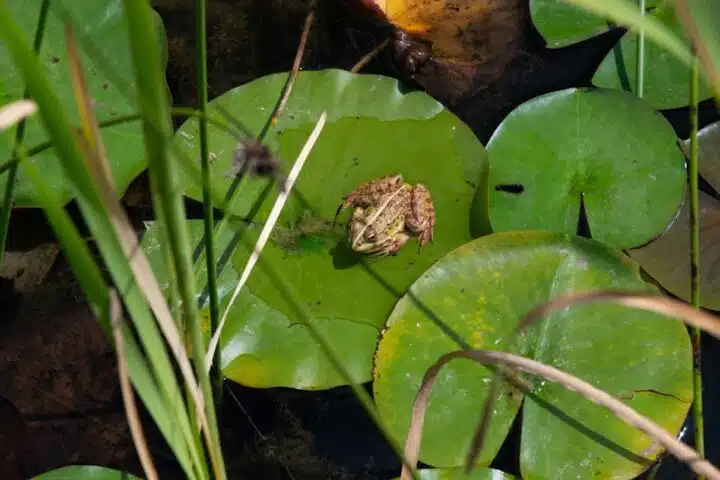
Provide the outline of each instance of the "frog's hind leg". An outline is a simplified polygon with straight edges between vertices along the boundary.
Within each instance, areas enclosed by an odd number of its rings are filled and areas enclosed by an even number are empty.
[[[406,225],[410,231],[417,235],[420,247],[424,246],[433,240],[434,234],[435,214],[434,205],[429,190],[423,184],[416,184],[412,191],[410,205],[411,214],[406,217]]]

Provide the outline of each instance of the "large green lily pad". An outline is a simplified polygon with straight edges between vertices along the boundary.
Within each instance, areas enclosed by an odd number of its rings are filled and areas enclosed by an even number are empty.
[[[533,229],[576,233],[582,199],[592,237],[617,248],[630,248],[643,244],[660,234],[676,214],[683,199],[686,178],[684,157],[675,134],[668,122],[648,105],[627,92],[603,89],[568,89],[538,97],[523,104],[510,113],[494,133],[487,146],[490,158],[489,216],[494,232]]]
[[[530,10],[533,23],[546,40],[550,48],[559,48],[582,41],[609,30],[612,26],[608,20],[561,0],[530,0]],[[646,9],[651,10],[663,0],[647,0]]]
[[[81,62],[85,73],[89,93],[94,101],[94,111],[99,123],[138,112],[128,34],[122,0],[74,0],[70,2],[51,2],[40,58],[51,84],[74,124],[80,125],[71,82],[64,28],[59,12],[67,11],[76,29],[75,38],[79,45]],[[141,122],[130,122],[103,129],[102,135],[116,190],[121,194],[130,183],[146,166]],[[60,200],[66,204],[76,196],[71,183],[66,177],[54,150],[48,149],[32,157],[32,161],[39,165]],[[0,44],[0,70],[5,72],[0,97],[0,106],[22,98],[25,85],[6,48]],[[26,31],[31,42],[42,0],[6,0],[7,5],[14,14],[14,18]],[[38,207],[33,185],[19,172],[14,194],[14,205],[21,207]],[[33,147],[47,141],[48,137],[38,116],[28,118],[24,139],[26,147]],[[154,25],[157,31],[157,44],[151,47],[162,49],[163,58],[167,57],[166,38],[161,18],[153,11]],[[4,162],[10,155],[8,142],[0,142],[0,161]],[[3,173],[0,177],[0,191],[4,191],[8,175]],[[93,46],[93,51],[84,52],[84,39]],[[100,61],[95,61],[94,50],[102,54]],[[105,71],[105,63],[111,67],[111,71]]]
[[[376,352],[374,392],[378,409],[392,435],[403,443],[409,424],[413,401],[426,370],[444,353],[460,349],[424,311],[428,309],[473,348],[502,349],[520,318],[537,305],[563,295],[598,289],[617,289],[646,292],[658,292],[640,278],[638,265],[626,256],[595,241],[564,234],[528,231],[492,234],[462,246],[439,261],[414,283],[392,312]],[[619,398],[673,433],[680,430],[692,400],[692,359],[689,339],[684,324],[661,315],[600,303],[566,308],[557,312],[526,331],[513,351],[572,373]],[[557,385],[529,377],[533,389],[524,399],[520,464],[523,478],[633,478],[660,454],[652,440],[613,417],[608,411]],[[420,460],[434,466],[449,467],[462,465],[488,391],[492,371],[483,366],[466,360],[456,360],[447,365],[437,378],[426,415]],[[491,426],[478,462],[487,466],[499,449],[523,400],[523,393],[505,386],[500,399],[494,404]]]
[[[257,388],[286,387],[310,390],[337,386],[345,383],[319,348],[305,325],[293,324],[288,317],[272,309],[245,288],[239,295],[230,312],[220,340],[220,362],[225,376],[239,383]],[[318,318],[315,323],[333,346],[342,354],[341,360],[352,376],[353,382],[365,382],[371,379],[372,355],[377,342],[378,332],[374,327],[355,323]],[[160,284],[164,289],[168,288],[169,281],[166,264],[162,258],[158,227],[154,222],[147,224],[148,229],[143,238],[142,244]],[[225,261],[218,269],[218,288],[222,313],[227,305],[240,275],[231,262]],[[216,247],[218,258],[226,258],[236,246],[238,234],[244,231],[243,223],[231,222]],[[203,220],[193,220],[185,223],[193,246],[197,245],[203,240]],[[197,284],[199,298],[205,305],[201,312],[205,321],[205,333],[209,336],[209,315],[206,303],[206,285],[204,280]],[[204,259],[200,269],[200,278],[207,279]]]
[[[485,150],[469,128],[432,98],[421,92],[404,93],[398,81],[387,77],[354,74],[337,70],[300,72],[283,116],[267,141],[285,163],[294,160],[322,111],[327,109],[328,121],[296,184],[295,190],[308,202],[304,205],[292,195],[262,256],[289,282],[317,318],[329,320],[346,320],[381,327],[398,298],[425,269],[447,252],[472,239],[470,209],[474,189],[487,168]],[[349,250],[344,229],[351,212],[344,212],[333,227],[333,219],[343,197],[362,183],[395,172],[402,173],[408,182],[425,184],[432,194],[437,218],[434,241],[419,252],[417,242],[413,239],[394,257],[371,259],[360,257]],[[262,78],[226,93],[210,103],[210,111],[217,102],[256,132],[274,105],[287,75],[279,74]],[[231,181],[224,176],[231,169],[231,154],[237,142],[226,132],[210,128],[210,149],[216,154],[212,179],[216,190],[223,193]],[[298,322],[293,310],[262,271],[255,271],[249,282],[249,290],[269,307]],[[256,179],[249,181],[232,213],[245,216],[267,180]],[[181,127],[177,135],[178,144],[194,158],[198,158],[196,121],[190,120]],[[198,179],[186,178],[186,193],[193,198],[201,197]],[[261,207],[256,219],[263,220],[275,200],[277,189],[273,190]],[[248,258],[248,248],[240,247],[233,259],[239,270]],[[259,232],[255,228],[247,237],[253,244]]]
[[[126,472],[121,471],[99,466],[86,466],[74,465],[59,468],[34,477],[33,480],[140,480],[139,478]]]
[[[684,107],[689,104],[690,80],[690,69],[655,43],[646,41],[644,60],[644,84],[643,99],[658,109],[668,109]],[[612,88],[635,92],[637,73],[637,43],[638,35],[634,32],[628,32],[603,60],[593,78],[593,84],[600,87]],[[651,15],[668,27],[681,38],[685,38],[683,26],[677,18],[671,5],[667,5],[653,11]],[[701,101],[712,97],[712,92],[703,78],[700,78],[698,97]],[[689,42],[685,39],[689,47]]]

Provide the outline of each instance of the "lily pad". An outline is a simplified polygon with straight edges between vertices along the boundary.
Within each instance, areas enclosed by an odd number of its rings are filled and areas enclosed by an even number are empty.
[[[629,250],[628,254],[642,266],[644,270],[664,288],[685,301],[691,302],[690,230],[689,198],[687,198],[677,217],[663,234],[648,244],[639,248]],[[720,202],[703,192],[699,192],[700,260],[699,277],[700,303],[702,307],[720,311]]]
[[[458,468],[452,468],[448,469],[421,469],[417,470],[417,477],[421,480],[512,480],[517,477],[506,473],[499,470],[486,468],[475,468],[472,473],[468,475],[465,474],[464,469]],[[397,476],[395,480],[401,479]]]
[[[715,122],[704,127],[698,133],[698,169],[703,178],[714,188],[716,192],[720,193],[720,122]],[[682,148],[688,157],[690,154],[690,140],[686,139],[681,142]]]
[[[582,201],[593,238],[616,248],[629,248],[644,244],[661,233],[677,213],[683,199],[686,179],[684,155],[679,147],[676,135],[667,121],[647,104],[626,91],[592,89],[568,89],[540,96],[523,104],[510,113],[494,133],[488,144],[491,163],[490,175],[489,216],[494,231],[530,230],[536,229],[576,234]]]
[[[391,314],[375,355],[374,390],[376,403],[390,433],[400,442],[405,441],[413,402],[426,370],[443,354],[460,349],[425,312],[429,310],[473,348],[505,349],[507,339],[521,317],[533,308],[555,297],[597,289],[616,289],[650,292],[658,291],[641,279],[638,265],[626,256],[596,241],[570,235],[546,232],[507,232],[486,236],[460,247],[439,261],[416,281]],[[683,323],[667,317],[615,305],[597,303],[570,307],[551,315],[524,332],[513,351],[572,373],[617,397],[672,432],[679,432],[692,400],[692,355],[688,335]],[[646,468],[660,453],[652,440],[617,419],[606,410],[556,385],[528,376],[533,388],[524,398],[520,463],[522,478],[632,478]],[[420,461],[438,467],[462,466],[492,377],[489,368],[464,360],[456,360],[445,366],[436,380],[425,421]],[[494,404],[492,421],[478,465],[488,465],[498,451],[523,400],[522,393],[505,385],[499,400]]]
[[[658,109],[670,109],[684,107],[689,104],[690,80],[690,69],[655,43],[646,41],[644,60],[644,88],[643,99]],[[633,32],[627,32],[601,63],[592,80],[596,86],[635,92],[636,88],[637,41],[638,35]],[[668,5],[654,10],[651,15],[668,27],[681,38],[684,38],[689,48],[689,43],[684,35],[683,26],[677,18],[672,7]],[[698,95],[701,101],[712,97],[712,91],[701,76]],[[715,23],[720,23],[720,19]]]
[[[61,13],[66,11],[72,19],[90,96],[94,99],[94,111],[99,123],[137,112],[137,106],[127,24],[122,0],[76,0],[59,3],[51,2],[40,58],[52,87],[70,116],[69,121],[80,125],[71,83],[64,29]],[[120,124],[101,130],[116,191],[122,193],[130,183],[146,166],[142,127],[139,121]],[[71,183],[66,177],[60,162],[52,148],[32,156],[32,161],[39,165],[61,202],[66,203],[76,196]],[[6,72],[0,98],[0,106],[22,98],[25,85],[6,48],[0,44],[0,70]],[[17,21],[31,37],[35,29],[41,0],[6,0]],[[35,190],[30,182],[19,172],[14,194],[14,205],[21,207],[38,207]],[[36,146],[49,140],[37,114],[28,119],[24,139],[26,147]],[[152,48],[162,48],[164,60],[167,56],[166,39],[163,24],[158,14],[153,11],[154,25],[157,32],[157,44]],[[9,159],[9,142],[0,142],[0,160]],[[95,60],[93,51],[87,53],[83,50],[85,41],[93,46],[94,50],[102,54],[101,62]],[[8,175],[4,174],[0,176],[0,191],[4,191]],[[112,71],[105,71],[105,64],[111,67]]]
[[[219,344],[221,366],[226,377],[244,385],[258,388],[287,387],[309,390],[334,387],[345,383],[319,348],[305,325],[295,324],[281,313],[271,309],[260,299],[244,288],[239,295],[229,313]],[[354,382],[365,382],[371,379],[372,355],[377,342],[378,332],[374,327],[348,322],[316,319],[317,326],[333,346],[342,353],[341,361],[350,372]],[[141,242],[162,288],[167,289],[169,281],[166,265],[162,259],[157,225],[153,222],[147,224],[148,229]],[[218,267],[218,288],[222,312],[225,308],[240,276],[230,261],[221,261],[222,267]],[[238,234],[245,230],[243,222],[232,221],[216,247],[218,257],[227,259],[236,246]],[[203,241],[203,220],[192,220],[185,224],[193,246]],[[209,336],[209,313],[206,305],[201,312],[205,321],[205,333]],[[198,298],[206,304],[205,282],[198,287]],[[201,271],[202,278],[207,278],[203,260]]]
[[[609,30],[612,26],[608,20],[561,0],[530,0],[530,7],[531,17],[535,26],[544,38],[550,48],[559,48],[585,40]],[[663,0],[647,0],[646,5],[646,11],[650,11]],[[637,4],[638,0],[632,0]]]
[[[33,478],[32,480],[140,480],[140,478],[125,472],[98,466],[84,466],[74,465],[60,468],[44,473]]]
[[[306,163],[263,256],[280,276],[293,285],[300,298],[318,319],[351,321],[381,327],[398,298],[421,273],[444,254],[472,238],[470,209],[474,189],[487,170],[486,151],[469,128],[432,98],[421,92],[404,93],[396,79],[372,75],[357,75],[337,70],[300,72],[283,116],[269,138],[269,144],[284,161],[294,160],[322,111],[327,109],[329,120]],[[349,249],[344,226],[351,213],[345,211],[333,226],[335,213],[344,196],[364,182],[396,172],[402,174],[407,182],[426,184],[436,206],[435,240],[419,253],[417,241],[412,240],[394,257],[371,259],[361,257]],[[287,75],[278,73],[230,91],[212,102],[209,109],[217,102],[256,132],[274,105]],[[224,175],[231,169],[231,155],[237,142],[226,132],[210,128],[210,149],[216,154],[213,177],[215,191],[224,192],[231,182]],[[270,307],[298,323],[294,311],[262,271],[255,271],[249,281],[249,290]],[[249,181],[232,213],[245,217],[265,183],[265,178]],[[197,158],[197,122],[190,120],[177,133],[178,145]],[[186,192],[192,198],[201,198],[198,179],[185,178]],[[276,197],[274,189],[261,206],[256,219],[262,222]],[[241,246],[233,259],[239,270],[248,259],[248,248]],[[248,239],[253,245],[258,233],[257,229],[248,232]],[[297,191],[307,204],[300,202]]]

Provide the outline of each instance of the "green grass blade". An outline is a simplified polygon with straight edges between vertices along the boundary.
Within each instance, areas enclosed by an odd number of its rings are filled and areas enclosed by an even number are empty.
[[[12,209],[14,190],[17,174],[17,166],[15,165],[9,169],[2,211],[0,211],[0,266],[3,265],[6,243]],[[34,52],[39,52],[41,47],[44,35],[50,0],[43,0],[40,7],[33,45]],[[13,145],[10,149],[10,152],[14,152],[16,146],[22,144],[24,137],[26,123],[24,119],[19,124],[17,128]],[[23,97],[25,99],[29,98],[29,93],[26,88]]]
[[[52,90],[37,57],[33,52],[24,36],[24,32],[13,19],[4,3],[0,1],[0,37],[5,43],[19,71],[23,76],[33,99],[38,103],[40,119],[53,140],[55,148],[62,161],[63,168],[79,194],[78,202],[86,221],[97,241],[104,260],[108,266],[117,285],[122,288],[126,305],[136,323],[145,351],[152,352],[151,367],[162,394],[162,407],[174,413],[170,417],[174,423],[173,428],[165,430],[171,435],[165,438],[178,456],[189,448],[176,441],[178,431],[184,437],[186,445],[194,445],[192,439],[188,437],[190,426],[166,348],[145,302],[138,290],[126,259],[123,254],[108,217],[101,204],[98,193],[94,187],[74,139],[74,135],[59,100]],[[195,455],[194,464],[199,465],[199,448],[190,448],[190,452]],[[137,371],[130,371],[135,376]]]
[[[105,315],[108,311],[109,301],[108,287],[99,268],[94,261],[86,244],[67,212],[53,196],[51,188],[43,178],[35,164],[26,161],[21,167],[25,176],[34,184],[41,199],[46,216],[56,235],[73,272],[89,301],[90,307],[95,314],[107,339],[112,338],[110,319]],[[178,461],[186,472],[191,472],[188,453],[184,442],[175,440],[174,421],[162,398],[150,368],[129,328],[125,326],[123,330],[126,346],[125,351],[131,378],[140,396],[168,443],[175,453]]]
[[[690,89],[690,120],[691,124],[689,170],[690,196],[690,228],[691,300],[693,306],[698,309],[700,305],[699,274],[700,265],[699,194],[698,148],[698,95],[699,73],[699,61],[696,56],[693,62],[691,70]],[[693,371],[693,383],[694,397],[692,406],[694,425],[694,440],[695,448],[701,456],[705,456],[704,420],[703,413],[703,395],[701,349],[701,329],[693,325],[691,329],[691,338],[694,358]]]
[[[574,5],[588,11],[609,19],[616,23],[627,27],[631,29],[643,31],[648,40],[653,41],[684,63],[689,67],[692,62],[692,55],[682,40],[667,27],[650,16],[642,15],[633,1],[625,0],[562,0],[563,2]]]
[[[689,37],[693,39],[694,46],[701,61],[708,83],[714,92],[717,103],[720,104],[720,2],[716,0],[675,0],[674,5],[677,13]]]
[[[206,17],[206,7],[205,0],[196,0],[196,63],[198,90],[198,108],[202,115],[198,119],[203,193],[205,254],[206,260],[210,324],[211,335],[218,328],[219,318],[219,301],[218,297],[215,246],[213,231],[214,227],[212,195],[211,190],[207,122],[204,116],[207,110],[208,97],[207,86],[207,63],[206,52],[207,48]],[[213,364],[210,374],[216,403],[220,406],[222,395],[223,375],[220,366],[219,352]]]
[[[172,135],[170,113],[164,82],[161,58],[157,49],[146,47],[154,41],[151,11],[146,0],[124,0],[139,98],[146,100],[140,105],[144,121],[145,137],[151,180],[157,187],[157,197],[156,212],[161,211],[160,219],[164,226],[172,260],[171,269],[175,274],[186,320],[192,341],[196,374],[205,399],[205,411],[210,427],[209,435],[212,442],[207,445],[213,465],[214,477],[220,479],[226,478],[210,381],[203,368],[203,359],[206,346],[201,330],[199,313],[196,301],[189,240],[185,225],[185,216],[178,175],[168,154],[167,147]]]

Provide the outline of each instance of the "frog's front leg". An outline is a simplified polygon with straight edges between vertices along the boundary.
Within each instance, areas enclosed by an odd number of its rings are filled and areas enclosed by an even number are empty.
[[[421,247],[433,240],[434,233],[435,215],[434,205],[429,190],[422,184],[416,184],[411,192],[410,211],[406,219],[406,225],[409,230],[418,236],[418,240]]]
[[[415,74],[421,66],[431,59],[431,47],[426,43],[413,38],[409,33],[401,29],[396,29],[393,33],[392,48],[395,59],[400,62],[406,72],[411,76]]]

